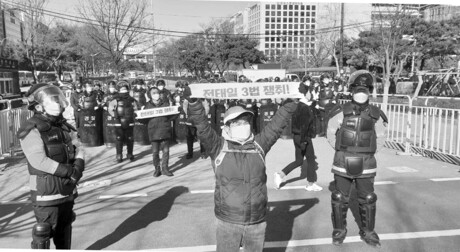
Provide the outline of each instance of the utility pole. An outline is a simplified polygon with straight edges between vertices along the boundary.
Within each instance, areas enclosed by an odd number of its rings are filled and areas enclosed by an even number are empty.
[[[151,0],[152,14],[152,44],[152,58],[153,68],[152,79],[155,79],[156,72],[155,59],[155,40],[154,27],[155,29],[154,22],[154,9],[153,0]]]
[[[339,58],[340,56],[339,62],[339,66],[341,72],[343,69],[343,48],[344,50],[343,44],[344,22],[344,3],[341,3],[341,17],[340,34],[340,53]]]

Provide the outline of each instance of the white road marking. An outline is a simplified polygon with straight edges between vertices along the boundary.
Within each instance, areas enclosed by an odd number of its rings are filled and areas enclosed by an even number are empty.
[[[111,182],[111,179],[106,179],[108,180],[92,181],[86,181],[78,186],[77,188],[79,193],[82,193],[94,190],[98,188],[103,187],[110,186]]]
[[[417,232],[395,233],[379,234],[380,240],[390,240],[413,239],[435,237],[460,236],[460,229],[455,229],[451,230],[425,231]],[[270,242],[266,242],[264,248],[297,247],[319,245],[328,245],[332,244],[332,238],[318,238],[314,239],[282,241]],[[172,248],[152,249],[147,250],[149,251],[183,251],[187,252],[204,251],[216,251],[216,245],[203,245],[205,246],[181,247]],[[344,243],[349,243],[362,242],[359,236],[353,236],[347,237],[344,241]]]
[[[141,194],[130,194],[114,195],[101,195],[97,198],[99,199],[103,199],[120,198],[128,198],[141,197],[145,197],[149,196],[145,193]]]
[[[189,192],[192,194],[203,194],[210,193],[214,193],[214,190],[193,190]]]
[[[455,177],[453,178],[434,178],[429,180],[436,182],[452,181],[456,181],[460,180],[460,177]]]
[[[395,172],[402,173],[407,173],[418,172],[418,170],[405,166],[396,166],[394,167],[386,167],[386,168]]]
[[[393,184],[397,184],[397,182],[391,181],[376,181],[375,180],[374,185],[384,185]]]

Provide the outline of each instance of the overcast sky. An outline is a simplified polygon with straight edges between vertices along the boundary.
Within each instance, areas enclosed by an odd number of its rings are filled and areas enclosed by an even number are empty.
[[[153,0],[153,10],[155,15],[155,28],[159,29],[179,31],[190,32],[196,32],[202,30],[200,25],[209,23],[214,18],[228,17],[245,8],[259,1],[237,0],[229,1],[215,0],[211,1],[187,0]],[[78,12],[76,8],[81,1],[91,1],[89,0],[48,0],[48,4],[45,8],[48,10],[78,16]],[[374,2],[387,2],[410,3],[439,3],[460,5],[460,1],[446,0],[383,0],[371,1]],[[367,0],[338,0],[334,1],[318,0],[314,1],[302,0],[283,1],[286,2],[350,2],[370,2]],[[152,0],[147,0],[150,5]],[[277,1],[275,0],[265,0],[268,1]]]

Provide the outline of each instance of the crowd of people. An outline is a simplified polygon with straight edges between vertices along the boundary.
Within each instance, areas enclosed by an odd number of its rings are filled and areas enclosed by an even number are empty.
[[[281,189],[284,178],[294,169],[301,166],[306,172],[306,190],[312,192],[321,191],[322,187],[316,183],[318,166],[312,138],[328,136],[328,140],[334,139],[333,147],[336,152],[332,168],[336,187],[332,194],[333,244],[340,245],[346,237],[346,215],[352,182],[356,183],[363,224],[360,233],[362,240],[373,246],[380,246],[379,239],[374,230],[376,197],[373,188],[376,166],[374,155],[377,150],[377,137],[381,138],[374,125],[381,119],[386,120],[379,109],[369,104],[369,97],[373,87],[373,77],[368,72],[349,77],[352,101],[340,106],[338,100],[346,85],[325,74],[318,78],[306,76],[300,81],[298,90],[304,96],[300,99],[233,99],[229,100],[193,98],[190,87],[193,83],[181,80],[176,82],[174,91],[166,89],[166,80],[161,79],[147,83],[139,78],[130,83],[124,81],[101,84],[77,83],[70,99],[70,103],[74,111],[76,129],[65,120],[62,115],[67,102],[61,91],[54,86],[45,84],[34,85],[28,92],[30,108],[35,114],[20,130],[18,134],[30,168],[34,209],[38,223],[33,227],[32,248],[48,248],[52,236],[57,248],[70,249],[71,235],[71,220],[62,221],[61,212],[74,221],[73,203],[77,195],[75,186],[82,176],[85,167],[83,148],[73,146],[70,132],[83,129],[82,116],[85,111],[105,111],[104,115],[112,117],[115,121],[116,145],[114,159],[118,162],[123,162],[123,145],[127,146],[127,160],[135,161],[133,128],[137,121],[146,127],[148,140],[152,147],[153,177],[174,175],[169,169],[169,155],[170,143],[187,142],[187,159],[193,158],[193,143],[200,140],[200,157],[205,159],[210,157],[216,180],[215,191],[215,203],[217,251],[238,251],[241,246],[246,251],[262,251],[265,237],[267,206],[267,181],[265,157],[270,149],[282,135],[292,135],[294,147],[294,161],[273,175],[275,189]],[[178,106],[179,114],[136,119],[135,111],[165,107]],[[205,79],[202,83],[214,81]],[[239,82],[247,81],[242,77]],[[225,82],[221,79],[213,82]],[[52,218],[40,218],[45,215]]]

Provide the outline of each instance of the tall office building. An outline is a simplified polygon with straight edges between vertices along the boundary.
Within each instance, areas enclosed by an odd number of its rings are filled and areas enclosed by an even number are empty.
[[[353,37],[357,35],[364,24],[370,25],[371,4],[362,4],[318,3],[296,2],[262,2],[257,3],[234,15],[232,19],[235,25],[235,33],[251,34],[251,36],[259,41],[258,49],[263,52],[272,61],[279,61],[281,55],[289,54],[299,58],[315,52],[318,47],[318,39],[325,36],[327,33],[336,35],[339,33],[341,21],[341,7],[344,6],[343,16],[344,20],[344,32],[346,36]]]

